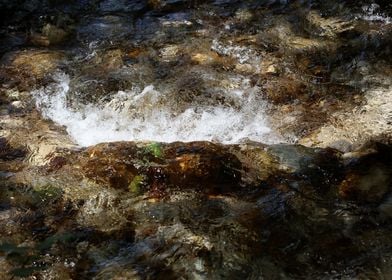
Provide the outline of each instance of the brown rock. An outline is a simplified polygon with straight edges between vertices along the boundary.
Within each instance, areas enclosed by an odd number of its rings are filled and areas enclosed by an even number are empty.
[[[220,55],[213,51],[205,51],[203,52],[197,52],[192,54],[191,57],[191,61],[196,64],[205,65],[222,65],[228,67],[232,65],[234,60],[228,57],[221,57]]]
[[[110,50],[104,54],[101,58],[103,67],[110,70],[117,69],[123,66],[123,52],[119,49],[112,49],[114,50]]]
[[[99,53],[85,65],[81,67],[81,71],[84,75],[91,76],[97,76],[103,78],[107,78],[108,74],[116,71],[120,69],[124,65],[123,61],[123,57],[125,56],[124,52],[120,49],[111,49]]]
[[[306,93],[306,85],[300,81],[285,77],[279,77],[274,79],[268,79],[265,84],[264,88],[267,98],[272,102],[276,104],[288,103],[299,98]]]
[[[216,187],[223,187],[228,189],[241,179],[240,173],[238,172],[241,168],[241,164],[237,158],[220,146],[203,142],[194,142],[186,145],[170,147],[165,154],[170,155],[166,172],[170,183],[179,186],[186,187],[193,187],[200,188],[204,190],[212,190]]]
[[[386,169],[382,167],[373,166],[366,171],[362,173],[351,173],[346,176],[345,180],[343,180],[339,187],[339,196],[344,199],[349,200],[353,200],[365,202],[376,202],[380,201],[387,192],[389,188],[389,184],[392,182],[390,172]]]
[[[126,56],[129,58],[133,59],[137,58],[142,55],[147,53],[147,50],[140,48],[134,48],[127,52]]]
[[[50,24],[46,24],[42,29],[42,33],[32,33],[30,36],[30,40],[33,45],[45,47],[56,45],[63,43],[67,38],[68,37],[68,33],[64,30],[55,26]]]
[[[54,52],[36,52],[32,51],[30,52],[28,51],[16,56],[11,65],[23,71],[28,72],[32,75],[37,76],[35,77],[41,78],[45,75],[54,70],[58,65],[59,61],[62,57],[62,54]]]
[[[260,74],[263,75],[275,75],[279,74],[279,69],[277,65],[277,64],[274,63],[274,61],[267,60],[263,60],[260,66],[261,67],[261,71]]]
[[[348,31],[354,29],[354,24],[350,21],[346,21],[341,18],[335,17],[330,17],[326,18],[321,16],[318,12],[313,10],[308,12],[306,16],[306,28],[318,33],[320,37],[321,36],[335,38],[340,34]]]
[[[194,188],[210,192],[215,190],[215,188],[223,188],[226,192],[242,178],[240,174],[241,164],[237,158],[220,146],[204,142],[186,143],[188,144],[176,143],[168,145],[158,144],[137,145],[133,143],[120,142],[116,143],[100,144],[87,149],[80,158],[80,164],[83,174],[89,179],[99,184],[103,184],[115,188],[128,189],[129,185],[136,176],[143,173],[147,175],[150,190],[155,193],[161,193],[166,189],[171,186],[182,188]]]
[[[50,24],[46,24],[43,28],[42,30],[42,34],[47,37],[50,45],[54,45],[62,43],[67,39],[68,35],[68,34],[65,30]]]
[[[60,52],[54,51],[25,50],[6,54],[3,59],[3,62],[6,66],[0,75],[14,83],[21,84],[26,87],[35,86],[46,76],[54,73],[64,58],[64,54]]]
[[[109,144],[100,144],[87,149],[83,155],[80,163],[82,171],[86,177],[96,182],[96,183],[108,185],[109,187],[127,189],[129,185],[137,174],[138,170],[132,162],[131,159],[136,158],[136,146],[130,145],[107,143]]]
[[[50,45],[50,41],[49,41],[48,37],[44,36],[40,34],[35,33],[30,35],[30,40],[33,45],[37,46],[48,47]]]
[[[347,163],[347,167],[346,175],[339,187],[339,196],[344,199],[349,200],[353,200],[361,202],[379,202],[385,196],[392,186],[391,157],[392,152],[390,146],[377,142],[368,142],[359,149],[353,152],[346,153],[343,157]]]
[[[244,64],[238,64],[235,66],[235,70],[239,72],[246,73],[254,73],[256,71],[255,67],[250,64],[246,64],[246,63]]]

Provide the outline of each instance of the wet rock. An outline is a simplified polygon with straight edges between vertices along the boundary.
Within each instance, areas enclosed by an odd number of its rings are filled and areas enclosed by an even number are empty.
[[[309,146],[330,146],[343,151],[344,155],[333,149],[307,148],[297,145],[270,146],[251,142],[241,145],[226,145],[206,143],[114,143],[76,149],[65,129],[43,119],[28,107],[32,101],[29,95],[13,89],[19,79],[33,76],[43,80],[61,64],[62,56],[53,64],[34,61],[33,56],[55,52],[27,50],[26,55],[16,66],[8,53],[3,59],[4,87],[0,99],[0,135],[4,138],[0,166],[0,278],[16,278],[12,273],[28,273],[30,278],[126,278],[157,279],[164,278],[253,279],[306,278],[384,278],[389,275],[392,259],[390,252],[391,172],[389,140],[390,120],[389,56],[390,30],[386,21],[370,19],[370,7],[361,15],[363,2],[311,1],[149,1],[154,11],[145,13],[147,1],[83,1],[66,2],[1,2],[1,16],[21,6],[15,14],[15,22],[26,19],[13,27],[8,15],[1,33],[8,34],[25,33],[26,28],[39,31],[46,22],[67,31],[65,20],[51,14],[53,8],[76,18],[78,40],[64,47],[73,61],[66,69],[71,79],[70,111],[91,103],[125,109],[123,113],[141,117],[157,109],[173,107],[169,114],[180,114],[188,108],[221,108],[237,111],[243,98],[257,96],[245,105],[265,102],[264,96],[272,102],[266,105],[274,125],[287,130],[296,125],[295,135],[286,138],[294,142],[306,134]],[[376,134],[386,144],[357,151],[356,146]],[[4,49],[24,48],[22,40],[7,40]],[[61,87],[49,86],[42,94],[52,97]],[[49,32],[38,38],[43,46],[50,45]],[[140,107],[135,108],[126,98],[139,97]],[[23,157],[13,153],[19,149],[23,150]],[[386,1],[376,1],[386,10]],[[27,106],[18,111],[19,101]],[[354,24],[349,20],[358,15]]]
[[[113,42],[117,42],[128,37],[132,33],[133,29],[133,25],[129,17],[116,16],[112,15],[109,15],[101,17],[84,19],[78,27],[77,30],[77,39],[82,42],[87,44],[92,42],[97,41],[110,45],[110,41]]]
[[[315,39],[304,38],[302,37],[297,36],[287,39],[289,40],[286,44],[287,48],[295,53],[301,54],[304,53],[325,52],[330,52],[337,48],[333,43],[323,41]]]
[[[7,90],[4,92],[8,102],[19,101],[24,102],[28,102],[29,96],[29,92],[25,91],[20,91],[15,88]]]
[[[104,184],[114,188],[123,188],[127,189],[133,179],[138,173],[137,164],[132,161],[135,157],[137,153],[137,147],[132,145],[127,146],[123,144],[115,148],[115,144],[103,144],[91,148],[86,151],[87,158],[81,161],[81,167],[87,177],[98,183]]]
[[[42,30],[42,34],[47,37],[50,45],[54,45],[59,44],[65,41],[66,40],[68,35],[66,31],[62,29],[50,24],[46,24],[43,28]]]
[[[372,202],[377,202],[381,200],[387,192],[392,181],[389,170],[385,168],[376,167],[372,167],[365,172],[361,172],[360,174],[352,173],[348,174],[345,179],[342,183],[339,188],[339,195],[344,199],[359,201]]]
[[[100,2],[99,6],[99,10],[104,13],[115,13],[117,12],[128,13],[132,12],[139,13],[143,11],[147,8],[147,1],[145,0],[130,1],[123,0],[117,1],[119,0],[105,0]]]
[[[27,37],[26,34],[15,32],[13,32],[9,34],[4,34],[0,35],[0,40],[1,44],[0,51],[1,54],[11,51],[17,47],[24,45],[27,41]]]
[[[170,30],[175,30],[176,27],[178,31],[179,30],[185,30],[189,29],[193,26],[193,22],[191,20],[192,16],[190,13],[184,12],[174,12],[176,13],[171,13],[164,16],[162,18],[160,21],[160,25],[165,28],[167,28],[167,31],[170,32]]]
[[[364,256],[361,248],[369,248],[374,240],[385,246],[389,241],[385,227],[380,225],[375,236],[370,223],[388,217],[388,200],[378,207],[379,196],[362,188],[361,196],[368,196],[380,212],[379,218],[377,212],[346,203],[352,193],[346,192],[347,197],[333,194],[336,186],[341,190],[353,173],[363,175],[359,170],[368,170],[359,185],[367,187],[367,182],[382,183],[378,172],[366,168],[371,160],[377,167],[386,166],[390,161],[388,145],[369,146],[356,153],[343,157],[335,150],[313,149],[300,146],[281,145],[269,146],[254,143],[226,146],[202,142],[161,144],[157,143],[118,143],[102,144],[62,156],[68,159],[61,168],[47,171],[45,177],[33,169],[35,190],[46,193],[44,199],[60,206],[62,199],[69,199],[73,208],[72,224],[62,223],[61,228],[76,227],[88,228],[75,244],[58,233],[48,241],[56,240],[48,250],[56,256],[65,254],[58,248],[79,247],[78,252],[85,257],[71,258],[76,266],[81,265],[82,259],[88,260],[87,268],[93,266],[97,276],[104,277],[111,275],[133,275],[135,265],[149,268],[145,275],[157,275],[166,261],[170,260],[170,270],[173,275],[186,271],[190,273],[231,276],[258,273],[250,263],[256,262],[258,267],[272,268],[265,258],[279,263],[268,275],[281,275],[281,270],[292,276],[302,275],[302,268],[318,275],[328,269],[319,258],[325,259],[337,266],[341,266],[334,260],[357,260],[357,255]],[[142,176],[145,181],[136,192],[130,192],[128,188],[137,176]],[[48,196],[48,184],[58,184],[62,189],[61,195]],[[32,205],[36,204],[25,191],[23,199],[14,192],[13,196],[18,198],[12,203],[22,203],[27,200]],[[0,206],[3,198],[10,202],[11,195],[0,196]],[[318,269],[308,267],[309,262],[317,262]],[[54,227],[49,217],[45,216],[46,223]],[[12,217],[12,212],[7,212],[4,219]],[[354,204],[361,201],[353,198]],[[341,179],[342,170],[346,178]],[[36,213],[34,220],[39,221]],[[28,223],[29,228],[35,223]]]
[[[151,7],[155,9],[167,11],[171,11],[183,8],[187,6],[189,6],[193,4],[192,1],[186,0],[149,0],[148,2]]]
[[[241,181],[241,176],[239,172],[241,169],[241,164],[237,158],[215,145],[200,143],[195,142],[195,143],[183,147],[180,145],[168,148],[170,149],[165,151],[165,153],[168,157],[167,175],[170,183],[179,186],[194,187],[208,190],[208,188],[218,188],[219,192],[225,191],[225,189],[230,190],[236,182]]]
[[[391,152],[388,147],[380,143],[369,143],[354,153],[348,153],[344,156],[348,166],[345,177],[339,187],[339,194],[341,198],[360,202],[375,203],[380,202],[383,198],[390,190],[392,182],[391,163],[390,158]]]
[[[131,49],[131,50],[127,52],[126,57],[127,57],[131,59],[136,59],[142,56],[147,55],[147,50],[142,48],[135,48]]]
[[[236,182],[241,181],[240,171],[240,164],[235,157],[218,147],[211,144],[197,143],[185,146],[177,144],[166,147],[159,144],[153,144],[145,146],[145,148],[131,144],[122,143],[104,144],[96,146],[85,151],[90,156],[81,159],[81,167],[86,177],[97,183],[109,186],[115,188],[126,189],[133,188],[136,176],[142,176],[147,179],[147,184],[153,192],[164,191],[169,187],[190,188],[194,188],[209,192],[214,192],[216,188],[220,191],[230,190]],[[104,153],[106,158],[101,158]]]
[[[2,70],[3,77],[12,77],[11,82],[15,85],[19,85],[23,88],[31,86],[35,86],[41,82],[46,76],[55,72],[64,58],[64,54],[62,52],[54,51],[27,50],[25,51],[15,52],[7,54],[3,57],[2,62],[5,66]]]
[[[209,52],[207,53],[196,53],[192,54],[191,58],[192,62],[193,62],[204,65],[211,65],[218,64],[222,63],[224,59],[219,56],[216,52]]]
[[[71,80],[70,85],[69,98],[69,104],[73,107],[78,108],[82,104],[93,104],[98,102],[104,99],[110,99],[111,94],[114,94],[121,90],[125,90],[131,88],[133,83],[127,79],[130,75],[125,75],[122,77],[116,73],[108,73],[109,77],[105,80],[101,82],[97,80],[92,76],[83,77],[79,77]]]
[[[180,56],[180,48],[176,45],[170,45],[162,48],[161,47],[159,55],[163,60],[164,61],[169,61],[175,59],[179,54]]]
[[[97,52],[80,70],[84,74],[105,77],[107,76],[107,72],[112,72],[120,69],[124,64],[123,60],[125,55],[123,50],[118,48],[112,48],[114,49],[109,49]]]
[[[289,103],[304,97],[306,98],[307,89],[305,84],[301,81],[286,77],[279,77],[275,78],[268,78],[263,86],[267,99],[276,104]]]
[[[140,81],[144,76],[139,71],[143,71],[135,66],[131,68],[125,66],[126,53],[120,49],[110,49],[105,51],[100,52],[89,60],[87,64],[81,68],[76,72],[74,77],[70,80],[68,96],[69,104],[76,107],[82,104],[87,104],[96,103],[103,99],[110,100],[111,94],[115,94],[119,91],[126,90],[130,90],[135,87],[140,86]]]
[[[35,33],[31,34],[30,39],[33,45],[46,47],[56,45],[58,45],[62,43],[66,40],[69,35],[65,30],[49,23],[43,26],[41,33]]]
[[[392,197],[391,195],[387,195],[384,201],[379,205],[378,209],[385,217],[392,218]]]
[[[132,240],[134,234],[132,224],[132,215],[127,208],[121,205],[118,193],[109,189],[110,190],[101,189],[98,193],[96,192],[97,188],[95,187],[86,191],[87,196],[84,197],[83,203],[79,208],[79,210],[75,218],[78,223],[90,228],[92,228],[98,231],[102,234],[116,238],[127,240]],[[74,199],[80,199],[80,197],[78,198],[74,195]]]
[[[241,180],[246,184],[252,185],[267,181],[274,173],[278,172],[279,168],[279,162],[278,158],[269,152],[266,146],[262,145],[243,145],[231,149],[231,151],[240,161],[242,165]]]
[[[254,67],[250,64],[238,64],[235,66],[235,70],[239,72],[246,73],[251,73],[251,74],[256,72],[255,69],[256,71],[255,67]]]
[[[26,155],[26,151],[23,149],[19,148],[15,148],[11,147],[11,146],[5,138],[1,137],[0,138],[0,160],[6,161],[13,160],[19,158],[24,158]]]
[[[389,104],[392,99],[392,90],[389,88],[380,88],[376,88],[365,92],[364,96],[366,103],[365,105],[360,104],[356,105],[348,112],[337,112],[326,124],[315,130],[309,135],[301,140],[301,144],[310,145],[314,145],[317,143],[318,146],[325,147],[332,145],[337,141],[345,141],[358,147],[365,143],[377,135],[379,135],[386,140],[392,130],[392,126],[389,123],[391,112]]]
[[[275,18],[272,22],[276,22],[274,26],[264,31],[259,36],[259,40],[265,44],[268,44],[275,48],[280,49],[285,53],[289,53],[293,55],[313,55],[323,53],[327,53],[334,52],[338,47],[338,43],[327,39],[322,39],[318,38],[306,37],[301,36],[295,32],[294,26],[290,22],[283,18]]]
[[[311,10],[306,16],[307,24],[309,29],[313,29],[312,31],[320,36],[334,38],[338,36],[342,33],[346,33],[354,29],[354,24],[352,21],[348,21],[341,18],[329,17],[326,18],[321,16],[317,11]]]
[[[278,75],[280,71],[279,70],[279,66],[271,61],[265,60],[263,60],[260,67],[261,67],[261,71],[260,74],[263,75]]]

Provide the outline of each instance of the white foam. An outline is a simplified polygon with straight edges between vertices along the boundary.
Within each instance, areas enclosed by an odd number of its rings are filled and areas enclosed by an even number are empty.
[[[223,44],[217,40],[215,39],[214,39],[211,46],[211,49],[221,55],[226,56],[230,56],[236,59],[237,59],[238,62],[242,64],[247,63],[255,64],[256,65],[261,62],[260,58],[259,57],[255,51],[247,47],[243,46],[234,45],[233,42],[229,41],[228,44]]]
[[[226,106],[190,106],[182,111],[176,112],[176,104],[163,94],[155,90],[152,85],[148,86],[143,90],[136,89],[127,91],[120,91],[108,102],[99,104],[81,105],[76,109],[67,106],[67,96],[69,89],[69,77],[64,74],[59,74],[54,78],[58,81],[50,86],[33,92],[37,107],[42,113],[44,117],[51,119],[55,122],[66,127],[68,134],[81,146],[93,145],[101,142],[122,141],[141,141],[148,140],[162,142],[184,141],[184,142],[204,140],[226,143],[240,143],[244,138],[254,141],[269,143],[280,142],[280,138],[274,134],[268,126],[265,116],[265,103],[255,99],[256,94],[238,90],[228,90],[227,94],[233,98],[237,98],[239,105],[234,107]]]
[[[392,18],[386,15],[381,12],[379,12],[380,8],[381,7],[377,4],[373,3],[374,4],[362,6],[362,9],[364,13],[361,17],[360,15],[361,18],[367,21],[376,22],[381,22],[385,24],[391,24],[392,22]]]

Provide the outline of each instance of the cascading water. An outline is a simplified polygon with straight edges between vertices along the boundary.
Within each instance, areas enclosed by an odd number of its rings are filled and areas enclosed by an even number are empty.
[[[138,141],[149,140],[163,142],[185,141],[184,142],[204,140],[226,143],[236,143],[246,140],[258,141],[268,143],[282,142],[279,136],[273,133],[267,123],[265,110],[267,105],[262,99],[258,98],[254,88],[244,85],[243,89],[226,90],[225,94],[236,103],[234,107],[226,104],[214,105],[205,105],[191,104],[183,110],[178,110],[175,101],[166,94],[156,91],[152,85],[146,87],[142,90],[136,89],[125,91],[120,91],[111,98],[110,102],[101,102],[97,104],[81,105],[73,108],[67,104],[67,96],[70,79],[65,73],[55,75],[56,82],[50,86],[33,92],[37,106],[44,116],[65,127],[75,142],[82,146],[88,146],[102,142],[121,141]]]

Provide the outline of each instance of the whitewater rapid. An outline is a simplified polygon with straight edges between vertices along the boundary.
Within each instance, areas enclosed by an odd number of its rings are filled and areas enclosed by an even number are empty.
[[[176,110],[175,105],[166,95],[155,90],[153,84],[141,89],[134,89],[127,91],[120,91],[111,97],[111,101],[94,104],[80,104],[74,109],[67,102],[70,80],[69,76],[63,73],[59,73],[54,76],[55,83],[48,87],[42,88],[33,92],[37,107],[45,118],[53,120],[57,124],[65,126],[67,131],[74,141],[81,146],[88,146],[103,142],[124,141],[146,141],[169,142],[181,141],[185,142],[196,141],[210,141],[228,144],[233,143],[238,143],[249,140],[267,143],[274,143],[281,142],[280,137],[274,133],[268,124],[266,116],[266,103],[256,98],[256,94],[249,93],[250,89],[243,90],[239,89],[228,90],[226,94],[237,101],[237,106],[199,106],[191,104],[184,110],[180,111]]]

